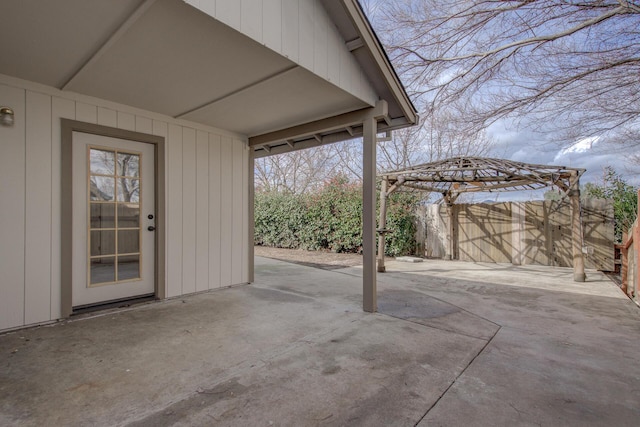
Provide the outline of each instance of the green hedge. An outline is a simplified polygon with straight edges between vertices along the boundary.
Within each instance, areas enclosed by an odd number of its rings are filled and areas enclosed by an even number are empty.
[[[255,197],[255,244],[283,248],[300,248],[310,250],[327,250],[335,252],[360,253],[362,249],[362,209],[361,186],[348,183],[346,179],[334,178],[317,191],[300,195],[276,192],[257,193]],[[393,256],[412,254],[415,249],[415,225],[413,212],[417,201],[416,196],[408,193],[394,193],[388,200],[387,228],[393,231],[386,235],[386,255]]]

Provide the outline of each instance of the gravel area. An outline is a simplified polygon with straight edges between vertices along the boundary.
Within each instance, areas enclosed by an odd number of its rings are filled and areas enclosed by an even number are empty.
[[[309,251],[297,249],[286,249],[261,246],[255,246],[255,255],[308,266],[328,270],[334,270],[353,266],[362,265],[362,255],[358,254],[325,252],[321,251]]]

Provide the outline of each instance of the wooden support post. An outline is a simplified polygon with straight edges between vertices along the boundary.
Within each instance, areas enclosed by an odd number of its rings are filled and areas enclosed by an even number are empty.
[[[255,232],[255,170],[255,163],[254,148],[249,146],[248,165],[248,201],[248,241],[246,242],[248,245],[248,259],[244,261],[247,262],[247,279],[249,283],[253,283],[255,280],[255,256],[254,252]]]
[[[571,179],[571,184],[569,193],[571,204],[571,218],[572,240],[573,271],[574,281],[579,282],[584,282],[586,278],[584,267],[584,259],[582,249],[582,226],[580,214],[581,210],[580,201],[579,176],[577,172],[573,172]]]
[[[376,144],[377,122],[374,116],[372,116],[363,121],[363,228],[362,232],[363,236],[363,310],[366,312],[377,312],[376,254],[375,242],[376,230],[376,220],[375,216],[376,208]]]
[[[385,247],[386,225],[387,203],[387,197],[388,179],[384,176],[381,183],[380,200],[379,226],[378,241],[378,257],[377,272],[385,272],[386,270],[384,256],[385,258]]]

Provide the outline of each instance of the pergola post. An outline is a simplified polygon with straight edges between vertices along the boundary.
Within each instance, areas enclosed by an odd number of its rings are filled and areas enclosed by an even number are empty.
[[[381,183],[380,200],[379,226],[378,235],[378,255],[377,272],[385,272],[386,270],[384,257],[385,255],[385,245],[386,225],[387,203],[387,199],[388,179],[384,176]]]
[[[582,227],[580,214],[581,212],[579,182],[579,176],[578,172],[573,172],[571,176],[569,193],[571,208],[572,249],[573,263],[573,271],[574,281],[579,282],[585,282],[586,279],[583,254],[582,249]]]
[[[377,312],[376,254],[375,250],[376,222],[375,214],[376,210],[376,148],[377,120],[373,115],[363,121],[363,223],[362,229],[363,247],[363,310],[366,312]]]

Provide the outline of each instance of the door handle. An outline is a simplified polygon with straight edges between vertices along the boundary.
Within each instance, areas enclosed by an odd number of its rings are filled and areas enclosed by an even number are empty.
[[[154,226],[148,226],[147,229],[149,231],[155,231],[156,229],[156,227]]]

